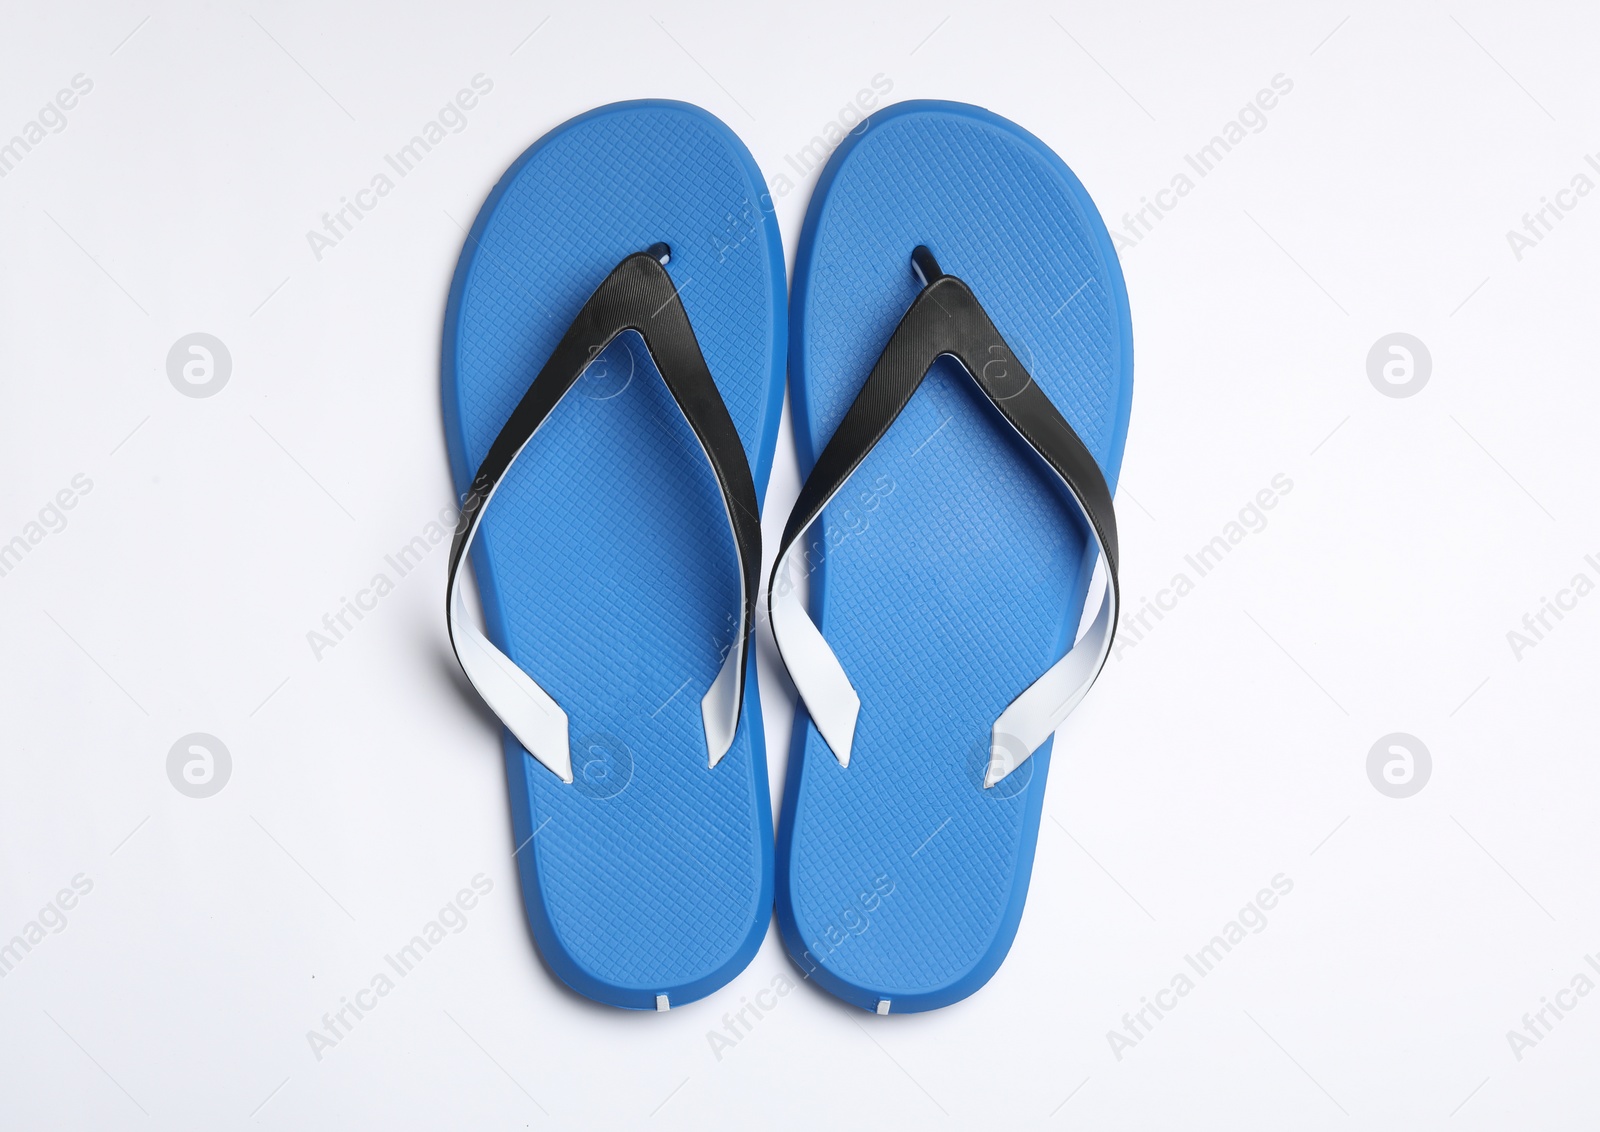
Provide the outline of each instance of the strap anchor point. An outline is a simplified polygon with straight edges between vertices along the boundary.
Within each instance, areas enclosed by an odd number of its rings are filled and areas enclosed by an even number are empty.
[[[925,288],[945,275],[930,249],[925,245],[919,245],[911,252],[911,263],[913,272]]]

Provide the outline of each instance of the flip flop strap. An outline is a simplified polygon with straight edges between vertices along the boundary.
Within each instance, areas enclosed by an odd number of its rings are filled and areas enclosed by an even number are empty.
[[[637,331],[715,474],[739,562],[741,591],[739,631],[701,705],[710,766],[714,768],[732,744],[741,715],[746,666],[745,657],[755,606],[761,557],[759,505],[742,441],[705,361],[678,292],[665,268],[671,250],[663,243],[624,259],[587,300],[491,445],[464,500],[448,563],[446,614],[452,648],[465,674],[484,701],[534,758],[567,783],[572,783],[568,717],[555,699],[492,642],[468,617],[461,589],[462,566],[498,485],[548,416],[591,363],[624,331]]]
[[[1009,704],[993,724],[986,788],[1006,777],[1050,736],[1093,685],[1110,654],[1119,604],[1117,531],[1111,493],[1095,459],[1062,414],[1026,371],[965,281],[943,273],[929,249],[919,246],[912,254],[913,269],[925,285],[896,328],[867,379],[805,481],[782,537],[768,589],[769,614],[779,651],[812,720],[841,765],[847,767],[861,704],[854,686],[800,599],[794,569],[803,535],[889,429],[939,357],[954,357],[1002,416],[1059,480],[1083,517],[1105,567],[1106,584],[1097,615],[1080,641]],[[817,563],[805,561],[798,576],[806,576]]]

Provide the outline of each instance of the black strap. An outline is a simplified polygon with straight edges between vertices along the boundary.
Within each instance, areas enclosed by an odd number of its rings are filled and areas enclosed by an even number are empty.
[[[489,448],[464,499],[447,569],[447,617],[456,576],[488,498],[528,441],[592,361],[620,334],[632,330],[640,335],[665,384],[697,438],[714,473],[728,513],[740,566],[743,594],[741,633],[732,647],[740,653],[736,693],[742,709],[745,668],[743,654],[753,622],[761,558],[759,504],[743,444],[705,360],[674,283],[664,266],[671,252],[664,243],[624,258],[587,300]]]
[[[790,544],[811,523],[889,429],[939,357],[948,355],[959,361],[992,404],[1077,496],[1105,551],[1109,584],[1117,586],[1118,545],[1112,496],[1096,461],[1068,422],[1032,378],[1005,341],[968,285],[957,277],[944,274],[928,248],[920,246],[913,252],[913,265],[925,285],[893,333],[867,379],[808,476],[788,520],[776,558],[781,563]]]

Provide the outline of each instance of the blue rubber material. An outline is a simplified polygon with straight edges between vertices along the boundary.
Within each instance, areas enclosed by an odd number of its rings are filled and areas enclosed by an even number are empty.
[[[996,972],[1015,935],[1026,895],[1050,758],[1049,742],[993,789],[982,789],[991,725],[1006,705],[1067,649],[1079,623],[1094,560],[1085,526],[1043,468],[951,359],[943,359],[823,516],[826,557],[811,578],[811,611],[862,699],[849,768],[841,767],[802,709],[797,716],[778,841],[777,912],[787,948],[802,968],[838,997],[870,1011],[887,998],[894,1013],[934,1009],[971,995]],[[1114,489],[1125,441],[1132,395],[1132,343],[1126,290],[1112,243],[1088,194],[1060,159],[1037,139],[1006,119],[963,104],[917,100],[880,110],[839,147],[823,171],[803,225],[791,301],[790,374],[802,471],[814,463],[918,289],[909,253],[925,242],[947,272],[967,281],[1030,373],[1078,432]]]
[[[502,482],[483,521],[471,555],[491,639],[553,695],[569,715],[575,783],[564,784],[504,734],[513,830],[527,918],[541,954],[556,976],[586,996],[619,1007],[652,1010],[663,993],[673,1007],[706,995],[736,976],[755,954],[772,914],[772,827],[763,733],[752,649],[741,722],[731,751],[711,770],[699,706],[736,631],[740,591],[736,555],[715,476],[637,336],[630,331],[601,354],[547,419]],[[665,240],[672,249],[668,268],[744,446],[760,496],[768,479],[781,411],[786,293],[782,246],[775,218],[761,208],[764,181],[746,149],[724,124],[700,109],[677,102],[639,101],[609,105],[564,123],[525,151],[489,195],[463,248],[449,296],[441,345],[444,424],[455,488],[463,494],[492,440],[582,304],[623,257]]]

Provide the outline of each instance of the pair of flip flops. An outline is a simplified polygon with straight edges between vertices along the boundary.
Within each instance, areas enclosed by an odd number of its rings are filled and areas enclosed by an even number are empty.
[[[759,169],[737,137],[710,113],[682,103],[644,100],[607,106],[566,123],[533,145],[501,178],[472,225],[450,289],[443,338],[443,418],[462,515],[448,567],[451,644],[473,685],[503,723],[516,857],[530,928],[550,969],[579,993],[619,1007],[662,1010],[704,997],[739,974],[761,945],[774,905],[785,944],[802,973],[847,1002],[878,1013],[930,1010],[965,998],[994,975],[1015,937],[1029,880],[1054,732],[1108,658],[1116,620],[1116,533],[1111,501],[1131,404],[1132,351],[1126,290],[1111,242],[1089,195],[1053,151],[1013,123],[970,105],[926,101],[895,104],[866,119],[831,155],[808,207],[790,295],[780,236]],[[800,696],[775,851],[752,629],[765,616]],[[773,461],[787,361],[803,485],[762,595],[759,509]],[[1097,614],[1077,638],[1097,557],[1106,579]],[[484,617],[479,628],[462,594],[470,559]]]

